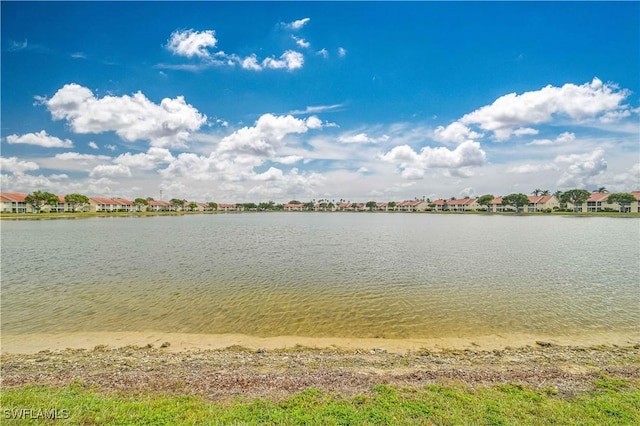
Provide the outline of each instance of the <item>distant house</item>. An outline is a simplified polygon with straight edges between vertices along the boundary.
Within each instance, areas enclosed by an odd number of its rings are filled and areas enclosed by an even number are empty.
[[[344,203],[339,203],[337,206],[337,210],[340,211],[349,211],[353,209],[352,207],[352,203],[348,202],[342,202]]]
[[[640,213],[640,191],[632,191],[631,194],[635,197],[636,201],[631,204],[630,208],[630,212],[633,212]]]
[[[27,194],[20,193],[16,193],[0,192],[0,211],[3,213],[32,213],[33,211],[32,206],[25,201]]]
[[[559,208],[559,201],[555,196],[551,195],[545,196],[529,196],[529,204],[526,209],[527,212],[537,212],[544,211],[550,209]]]
[[[137,211],[138,207],[134,205],[132,201],[126,199],[120,198],[113,198],[93,197],[89,197],[90,205],[90,211],[99,212],[126,212]]]
[[[474,211],[478,210],[480,206],[477,203],[477,198],[464,198],[462,199],[455,199],[447,201],[448,207],[450,211]]]
[[[242,205],[237,204],[219,203],[218,206],[218,210],[225,212],[234,211],[243,211],[243,209]]]
[[[64,196],[57,195],[58,201],[59,202],[55,205],[47,205],[43,206],[42,211],[53,213],[63,213],[66,211],[72,211],[72,210],[71,206],[66,203]]]
[[[291,204],[289,203],[284,205],[283,207],[285,211],[303,211],[304,209],[304,204],[300,203],[301,204],[295,203]]]
[[[488,206],[488,211],[491,212],[499,212],[510,211],[514,211],[514,208],[511,206],[504,206],[502,203],[502,197],[497,197],[492,200]]]
[[[608,210],[619,210],[620,206],[616,203],[610,204],[606,201],[610,194],[606,192],[597,192],[591,194],[587,200],[580,205],[575,206],[575,210],[579,212],[598,212]],[[572,203],[568,203],[568,208],[573,208],[574,206]]]
[[[376,205],[374,209],[378,211],[387,211],[391,210],[391,209],[388,202],[376,202]]]
[[[424,211],[427,209],[427,205],[426,201],[422,200],[406,200],[396,204],[396,209],[399,211],[407,211],[411,212],[420,211]]]
[[[171,203],[166,201],[158,200],[149,200],[148,203],[148,210],[153,212],[170,211],[171,209]]]

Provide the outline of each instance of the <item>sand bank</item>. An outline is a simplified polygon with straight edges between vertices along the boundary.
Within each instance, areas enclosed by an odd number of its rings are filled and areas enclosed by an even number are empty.
[[[5,353],[36,353],[43,350],[56,351],[67,349],[92,349],[101,344],[111,348],[129,346],[144,346],[151,345],[156,348],[165,345],[166,351],[175,352],[220,349],[236,345],[252,349],[264,349],[268,350],[292,348],[297,345],[314,348],[367,349],[383,349],[389,352],[401,354],[422,349],[434,350],[451,349],[491,350],[539,345],[548,343],[563,346],[590,346],[603,345],[632,346],[640,343],[640,331],[636,333],[589,333],[567,336],[551,336],[527,334],[505,334],[481,336],[408,339],[317,337],[291,336],[260,337],[238,334],[203,334],[148,332],[84,332],[57,334],[1,334],[0,339],[0,352]]]

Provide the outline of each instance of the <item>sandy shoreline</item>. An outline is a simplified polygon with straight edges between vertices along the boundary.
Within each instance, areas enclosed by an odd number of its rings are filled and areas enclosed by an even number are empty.
[[[326,348],[334,348],[347,350],[360,349],[383,349],[388,352],[401,354],[422,349],[435,350],[455,349],[460,350],[495,350],[539,345],[545,343],[561,346],[579,346],[586,347],[602,345],[609,346],[632,346],[640,344],[640,331],[636,333],[589,333],[567,336],[551,336],[528,334],[506,334],[481,336],[409,339],[315,337],[293,336],[260,337],[238,334],[206,334],[168,333],[153,331],[144,332],[83,332],[59,334],[1,334],[0,339],[0,353],[31,354],[43,351],[58,351],[68,349],[82,349],[89,350],[102,345],[111,348],[150,345],[157,348],[164,345],[166,351],[176,352],[223,349],[232,346],[240,346],[254,350],[263,349],[268,350],[292,348],[298,346],[321,349]]]

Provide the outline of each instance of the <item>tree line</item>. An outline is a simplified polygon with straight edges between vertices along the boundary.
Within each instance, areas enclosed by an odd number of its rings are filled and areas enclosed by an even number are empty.
[[[547,190],[535,189],[531,194],[537,196],[544,196],[553,195],[562,203],[566,204],[571,203],[574,207],[574,211],[592,195],[589,191],[582,189],[572,189],[565,191],[557,191],[552,194]],[[36,191],[26,196],[25,201],[32,206],[34,211],[39,212],[47,205],[56,206],[60,201],[58,196],[50,192]],[[302,205],[304,209],[311,210],[317,206],[321,209],[333,209],[339,204],[344,204],[346,200],[340,199],[336,204],[336,200],[321,199],[317,201],[314,199],[308,202],[302,202],[295,200],[290,200],[288,204]],[[257,211],[271,211],[284,210],[284,204],[277,204],[272,201],[256,203],[252,202],[235,204],[236,207],[241,207],[246,210]],[[513,193],[502,197],[502,205],[514,207],[519,211],[530,202],[528,196],[522,193]],[[64,201],[71,206],[73,213],[91,203],[88,196],[77,193],[64,195]],[[609,204],[619,204],[621,208],[626,208],[637,199],[630,193],[621,192],[609,194],[606,200]],[[173,208],[189,209],[194,210],[198,207],[197,203],[173,197],[169,202]],[[496,197],[492,194],[486,194],[477,198],[476,203],[487,208]],[[154,198],[137,198],[132,202],[139,207],[147,207]],[[377,206],[377,201],[369,201],[364,204],[367,209],[374,210]],[[208,201],[207,205],[215,211],[218,207],[218,203]],[[592,192],[607,193],[606,188],[602,187]],[[396,202],[392,201],[387,204],[391,208],[395,207]],[[423,197],[423,201],[429,202],[431,207],[435,206],[430,200]],[[353,208],[357,207],[358,203],[349,203]]]

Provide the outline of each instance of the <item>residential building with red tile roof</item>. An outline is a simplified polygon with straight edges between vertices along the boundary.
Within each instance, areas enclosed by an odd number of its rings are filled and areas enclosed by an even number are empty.
[[[543,196],[528,196],[529,200],[529,204],[525,211],[532,212],[538,212],[545,211],[549,209],[553,210],[554,208],[557,209],[559,208],[559,200],[555,196],[551,195],[547,195]]]
[[[304,204],[300,203],[301,204],[295,203],[288,203],[283,205],[283,209],[286,211],[303,211],[304,209]]]
[[[422,200],[406,200],[396,204],[396,209],[399,211],[424,211],[427,209],[427,205],[426,201]]]
[[[0,195],[0,211],[4,213],[29,213],[33,212],[31,205],[30,205],[25,201],[27,194],[17,193],[2,192]]]
[[[148,203],[148,207],[149,211],[157,212],[164,211],[170,211],[172,206],[170,202],[161,200],[149,200]]]

